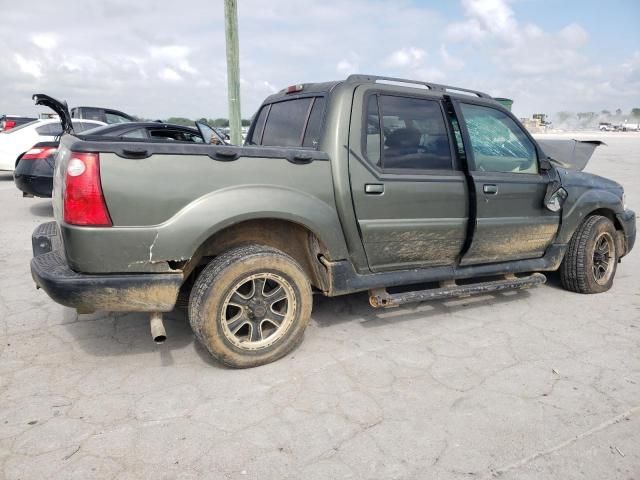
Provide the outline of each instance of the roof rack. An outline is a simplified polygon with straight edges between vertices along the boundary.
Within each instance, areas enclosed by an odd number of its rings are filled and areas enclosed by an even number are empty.
[[[403,83],[426,86],[430,90],[438,91],[444,93],[461,93],[475,95],[478,97],[483,98],[492,99],[492,97],[486,93],[474,90],[451,86],[428,82],[418,80],[414,80],[391,77],[359,74],[352,74],[346,78],[346,83],[375,83],[381,80],[388,82]]]

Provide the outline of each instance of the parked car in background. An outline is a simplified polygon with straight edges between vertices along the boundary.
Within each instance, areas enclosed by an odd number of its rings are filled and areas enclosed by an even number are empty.
[[[81,106],[70,109],[72,118],[82,119],[95,120],[108,124],[112,124],[132,122],[138,120],[134,117],[121,111],[106,108]]]
[[[53,175],[55,164],[55,158],[59,145],[59,141],[49,141],[45,142],[39,142],[21,156],[14,172],[14,181],[19,190],[23,191],[23,196],[28,197],[34,197],[50,198],[52,194],[53,182]]]
[[[112,138],[119,138],[125,140],[143,140],[156,139],[174,141],[202,143],[205,142],[203,136],[198,129],[190,127],[159,122],[130,122],[126,123],[107,125],[85,132],[85,135],[96,136],[106,136]]]
[[[14,181],[18,189],[23,192],[23,196],[34,197],[50,198],[52,194],[55,159],[59,144],[57,140],[37,143],[20,158],[14,173]],[[107,137],[130,141],[151,140],[160,140],[178,142],[205,143],[205,136],[197,129],[178,125],[153,122],[130,122],[125,124],[105,125],[84,132],[85,138],[98,138]]]
[[[17,164],[20,156],[27,151],[35,144],[42,141],[53,141],[62,134],[62,127],[59,119],[48,119],[44,120],[36,120],[11,129],[11,130],[0,132],[0,171],[13,171]],[[77,120],[72,123],[81,133],[94,128],[105,124],[103,122],[91,120]]]
[[[20,116],[10,115],[2,115],[0,118],[0,132],[10,130],[14,128],[33,121],[37,118]]]

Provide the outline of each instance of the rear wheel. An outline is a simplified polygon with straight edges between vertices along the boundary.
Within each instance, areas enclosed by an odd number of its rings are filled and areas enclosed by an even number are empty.
[[[607,291],[611,288],[616,271],[617,263],[617,255],[615,238],[616,234],[615,228],[611,221],[605,217],[596,215],[587,218],[574,234],[569,244],[567,252],[560,268],[561,279],[564,289],[580,293],[599,293]]]
[[[292,351],[301,341],[310,316],[312,305],[311,286],[305,273],[295,260],[281,251],[269,247],[249,245],[230,250],[216,258],[204,269],[195,282],[189,301],[189,319],[196,336],[215,358],[227,366],[238,368],[252,367],[272,362]]]

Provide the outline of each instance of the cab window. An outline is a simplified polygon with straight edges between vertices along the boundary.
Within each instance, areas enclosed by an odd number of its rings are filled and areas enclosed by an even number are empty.
[[[496,109],[490,107],[461,103],[461,109],[470,139],[476,171],[534,174],[538,173],[537,153],[534,145],[521,128],[506,114]]]
[[[303,98],[275,103],[271,105],[271,108],[265,124],[262,141],[262,145],[267,146],[296,147],[301,146],[303,133],[312,98]]]
[[[319,96],[317,97],[307,97],[281,101],[265,105],[261,109],[254,122],[247,144],[268,146],[287,147],[317,148],[319,144],[325,107],[325,97]]]

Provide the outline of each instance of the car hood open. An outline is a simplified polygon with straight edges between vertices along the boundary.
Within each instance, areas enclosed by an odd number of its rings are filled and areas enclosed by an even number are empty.
[[[598,140],[553,139],[541,139],[537,138],[536,140],[547,156],[552,160],[559,164],[564,168],[579,171],[583,171],[591,158],[596,148],[601,145],[607,145],[603,142]]]

